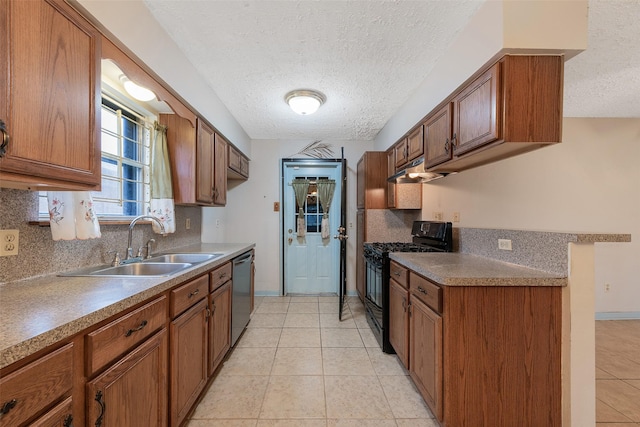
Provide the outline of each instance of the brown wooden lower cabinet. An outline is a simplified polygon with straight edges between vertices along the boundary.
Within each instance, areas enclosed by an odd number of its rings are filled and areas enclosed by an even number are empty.
[[[212,292],[210,296],[209,338],[209,375],[213,374],[224,358],[230,348],[231,338],[231,311],[232,281],[230,280]]]
[[[561,352],[561,288],[534,286],[440,286],[410,271],[409,278],[409,349],[408,362],[399,354],[417,388],[442,426],[451,427],[479,426],[506,427],[516,426],[547,427],[560,426],[562,417]],[[391,279],[390,290],[391,309],[396,294],[396,307],[405,290]],[[397,323],[405,321],[403,316],[390,316],[390,331],[401,330]]]
[[[390,321],[389,340],[402,364],[407,368],[409,365],[409,315],[408,311],[409,303],[409,291],[393,279],[390,279],[389,288],[389,311]]]
[[[0,427],[10,427],[24,425],[26,421],[33,418],[44,410],[52,406],[65,395],[70,394],[72,388],[73,358],[73,344],[68,344],[39,358],[20,369],[7,375],[0,376],[0,405],[4,411],[0,418]],[[35,424],[44,426],[51,425],[44,422],[49,418],[43,418],[41,424]],[[42,417],[53,416],[53,414],[47,413]],[[50,410],[55,411],[57,407]]]
[[[443,356],[442,337],[442,318],[435,312],[413,295],[411,296],[409,351],[410,367],[409,371],[412,379],[428,405],[438,419],[442,419],[443,412],[442,407],[442,360]]]
[[[168,348],[167,331],[164,327],[160,332],[156,333],[86,385],[87,424],[96,427],[127,427],[156,426],[163,427],[167,425],[167,402],[168,398],[167,375],[167,362]]]
[[[203,299],[170,323],[170,331],[171,351],[170,358],[171,376],[170,391],[170,427],[178,427],[186,416],[204,388],[208,380],[207,367],[207,351],[208,315],[207,300]]]

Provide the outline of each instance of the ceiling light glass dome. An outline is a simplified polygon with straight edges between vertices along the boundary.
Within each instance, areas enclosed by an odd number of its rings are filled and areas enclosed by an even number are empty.
[[[292,110],[298,114],[303,115],[307,115],[315,113],[318,109],[326,100],[325,96],[319,92],[311,90],[295,90],[290,92],[285,96],[285,100]]]

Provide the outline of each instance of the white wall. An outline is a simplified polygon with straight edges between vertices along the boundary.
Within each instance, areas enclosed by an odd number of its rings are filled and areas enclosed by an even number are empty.
[[[273,212],[273,202],[281,202],[280,159],[290,157],[310,141],[288,141],[254,140],[251,149],[250,178],[247,182],[237,185],[228,191],[226,208],[206,208],[203,213],[203,241],[232,242],[256,242],[256,293],[261,294],[277,294],[281,288],[281,264],[280,255],[281,225],[280,212]],[[350,237],[347,247],[348,264],[347,277],[349,293],[355,293],[355,254],[356,168],[357,162],[364,152],[371,149],[372,141],[323,141],[333,145],[335,155],[340,158],[340,147],[344,147],[347,161],[347,233]],[[220,219],[220,227],[215,229],[215,219]]]
[[[632,233],[632,243],[596,243],[596,312],[640,312],[640,262],[640,119],[595,119],[564,118],[562,143],[509,159],[446,177],[423,186],[423,219],[431,219],[434,211],[443,211],[447,220],[451,220],[453,212],[460,212],[461,222],[457,225],[464,227],[519,229],[550,231]],[[611,292],[604,293],[604,283],[611,284]]]

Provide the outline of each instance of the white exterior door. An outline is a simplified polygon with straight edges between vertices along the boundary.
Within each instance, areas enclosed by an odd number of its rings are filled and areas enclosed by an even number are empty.
[[[304,160],[283,161],[283,199],[282,203],[284,231],[284,294],[338,294],[339,288],[340,258],[340,242],[334,238],[340,225],[342,164],[338,162],[328,162]],[[317,193],[317,183],[319,179],[335,180],[336,184],[329,211],[329,235],[326,239],[321,237],[321,225],[323,214],[323,209]],[[293,180],[305,180],[309,180],[309,187],[302,205],[298,205],[292,184]],[[305,222],[304,233],[297,229],[297,222],[300,207],[303,209]]]

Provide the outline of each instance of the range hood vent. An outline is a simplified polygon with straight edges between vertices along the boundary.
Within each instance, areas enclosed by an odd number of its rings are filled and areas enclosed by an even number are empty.
[[[444,177],[448,173],[438,173],[425,171],[424,166],[425,162],[423,157],[416,159],[411,162],[403,169],[397,172],[386,180],[398,184],[409,183],[423,183]]]

